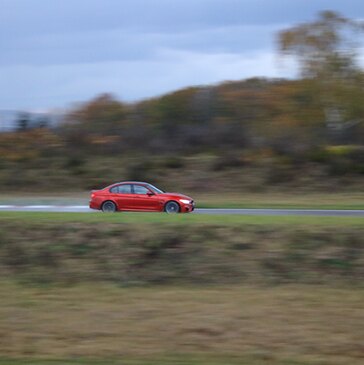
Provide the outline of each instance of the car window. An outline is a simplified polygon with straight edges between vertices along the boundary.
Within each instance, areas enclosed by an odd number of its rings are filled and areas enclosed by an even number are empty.
[[[115,186],[111,188],[110,191],[112,193],[117,193],[118,191],[118,186]]]
[[[127,184],[122,184],[124,185],[119,185],[118,188],[118,193],[121,194],[131,194],[132,192],[131,185]]]
[[[134,185],[134,193],[137,194],[146,194],[151,191],[145,187],[140,185]]]
[[[125,194],[131,194],[131,185],[129,184],[125,184],[121,185],[115,186],[114,187],[110,189],[111,194],[112,193]]]
[[[158,194],[160,194],[164,193],[164,191],[158,188],[151,184],[148,184],[148,187],[153,191]]]

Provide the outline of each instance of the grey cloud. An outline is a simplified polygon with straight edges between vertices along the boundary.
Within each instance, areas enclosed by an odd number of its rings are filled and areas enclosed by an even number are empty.
[[[274,34],[278,30],[295,23],[312,19],[319,10],[326,9],[337,10],[350,17],[364,17],[363,0],[137,0],[0,0],[0,108],[31,108],[61,106],[72,101],[85,99],[101,92],[113,92],[127,100],[133,100],[151,96],[183,86],[261,75],[273,76],[292,75],[292,70],[284,71],[277,68],[274,62]]]
[[[193,29],[203,28],[207,26],[218,26],[252,24],[264,25],[269,24],[301,21],[310,17],[317,11],[328,8],[341,11],[349,16],[358,16],[364,12],[361,0],[289,0],[121,0],[61,0],[1,0],[0,30],[12,33],[14,37],[21,36],[24,31],[28,34],[57,33],[122,28],[127,28],[154,31],[163,31]]]
[[[253,74],[258,75],[263,73],[268,76],[279,76],[273,65],[272,54],[269,52],[260,52],[242,57],[240,55],[216,53],[207,54],[195,52],[160,49],[154,60],[107,62],[98,64],[84,63],[69,65],[58,65],[42,67],[32,66],[25,66],[7,67],[4,73],[0,75],[0,84],[7,86],[0,89],[0,108],[10,109],[18,105],[25,109],[32,108],[32,104],[38,107],[47,107],[58,106],[77,101],[88,99],[101,92],[111,92],[127,101],[137,100],[141,98],[150,97],[185,86],[215,83],[222,80],[243,78]],[[14,77],[18,77],[21,82],[13,83]]]
[[[154,57],[157,49],[164,48],[186,50],[197,50],[201,52],[224,52],[239,53],[267,47],[272,43],[275,32],[284,26],[265,26],[248,25],[244,26],[211,27],[196,31],[189,31],[173,33],[149,32],[150,33],[123,31],[117,29],[108,31],[68,34],[32,36],[13,41],[4,46],[5,51],[0,60],[0,65],[14,65],[19,64],[42,65],[64,64],[86,62],[97,62],[127,60],[141,60]]]

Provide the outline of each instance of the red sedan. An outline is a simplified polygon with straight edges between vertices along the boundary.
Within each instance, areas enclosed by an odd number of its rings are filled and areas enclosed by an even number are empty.
[[[104,212],[129,211],[148,211],[174,213],[185,213],[194,211],[194,202],[192,198],[178,193],[168,193],[163,191],[148,183],[142,182],[126,182],[121,182],[113,184],[100,190],[92,190],[89,206],[93,209],[101,210]]]

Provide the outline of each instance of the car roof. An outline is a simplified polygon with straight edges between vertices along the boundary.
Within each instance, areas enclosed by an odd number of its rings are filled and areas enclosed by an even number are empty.
[[[112,184],[111,187],[112,185],[125,184],[141,184],[148,185],[150,184],[146,182],[136,181],[123,181],[121,182],[117,182]]]

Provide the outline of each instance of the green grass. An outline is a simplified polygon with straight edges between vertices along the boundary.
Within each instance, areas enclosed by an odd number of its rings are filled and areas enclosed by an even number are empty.
[[[257,193],[235,194],[226,194],[202,195],[196,198],[199,207],[204,208],[259,208],[304,209],[364,209],[364,193],[360,192],[342,193],[344,192],[337,193],[313,192],[307,193],[299,191],[296,193]]]
[[[162,224],[196,224],[200,225],[209,224],[234,225],[286,225],[305,226],[309,225],[316,226],[355,226],[362,227],[364,219],[360,217],[328,217],[306,216],[271,216],[235,215],[212,215],[192,214],[170,215],[159,213],[118,213],[114,214],[92,213],[69,213],[47,212],[0,212],[0,221],[6,221],[27,222],[79,222],[102,223],[139,224],[143,223]]]
[[[297,202],[273,202],[269,201],[255,202],[233,201],[229,201],[223,202],[215,201],[203,200],[198,204],[198,208],[210,208],[221,209],[225,208],[240,209],[238,208],[245,209],[314,209],[349,210],[364,210],[364,203],[360,202],[354,203],[339,203],[326,204],[318,202],[305,203]]]

